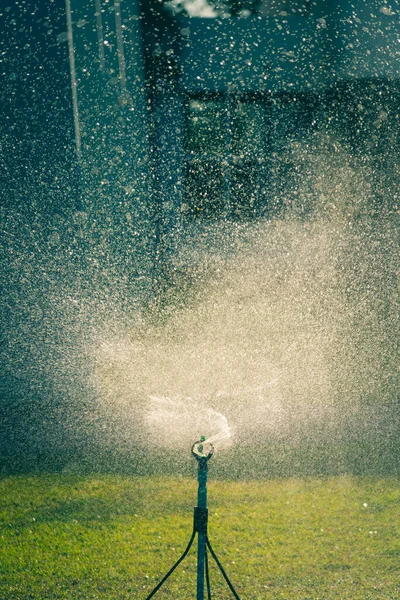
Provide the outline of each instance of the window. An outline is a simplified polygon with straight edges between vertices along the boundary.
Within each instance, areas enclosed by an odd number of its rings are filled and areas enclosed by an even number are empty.
[[[292,143],[305,138],[315,131],[317,106],[317,99],[311,94],[283,94],[278,97],[248,94],[243,96],[228,95],[188,98],[186,106],[185,175],[185,196],[182,208],[183,218],[187,220],[224,218],[239,221],[265,216],[271,216],[282,209],[282,202],[287,188],[297,177],[296,160],[287,150]]]
[[[225,153],[226,121],[226,109],[224,99],[218,99],[208,100],[190,99],[188,107],[187,134],[186,140],[187,151],[192,155],[221,155]]]
[[[251,97],[239,98],[231,96],[221,96],[204,98],[188,98],[187,105],[185,200],[183,206],[184,218],[228,218],[238,220],[249,219],[259,214],[263,198],[266,194],[268,171],[269,125],[268,106],[266,101]]]

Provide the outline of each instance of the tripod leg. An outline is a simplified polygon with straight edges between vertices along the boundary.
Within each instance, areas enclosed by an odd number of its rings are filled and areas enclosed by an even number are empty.
[[[209,573],[209,565],[207,549],[206,548],[205,557],[205,568],[206,580],[207,590],[208,600],[212,600],[211,593],[211,589]]]
[[[230,581],[227,575],[220,562],[212,548],[208,538],[208,536],[206,540],[207,548],[209,549],[211,554],[222,574],[236,600],[240,600],[239,596],[238,595]]]
[[[203,532],[198,532],[198,546],[197,569],[197,591],[196,600],[204,600],[204,584],[205,566],[206,544],[206,534]]]
[[[165,582],[170,576],[187,555],[191,547],[195,537],[196,533],[194,530],[186,548],[184,552],[178,560],[162,579],[152,591],[146,598],[145,600],[150,600],[162,586]]]

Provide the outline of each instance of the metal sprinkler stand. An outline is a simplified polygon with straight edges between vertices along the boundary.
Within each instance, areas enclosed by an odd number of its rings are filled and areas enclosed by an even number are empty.
[[[233,595],[236,600],[240,599],[215,553],[213,550],[208,537],[207,529],[208,523],[207,490],[208,461],[213,454],[214,448],[212,444],[206,441],[203,435],[201,439],[192,446],[192,453],[198,462],[198,504],[194,509],[194,522],[192,535],[186,548],[182,555],[147,597],[145,600],[150,600],[163,585],[170,576],[184,559],[189,551],[197,534],[198,538],[197,573],[197,591],[196,600],[204,600],[205,582],[207,587],[207,596],[208,600],[212,600],[211,595],[211,589],[209,573],[208,550],[222,574]]]

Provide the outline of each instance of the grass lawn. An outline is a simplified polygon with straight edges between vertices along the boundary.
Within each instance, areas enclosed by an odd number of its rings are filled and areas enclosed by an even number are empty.
[[[144,599],[185,548],[191,533],[197,486],[196,478],[188,479],[104,476],[39,475],[7,477],[0,480],[0,599]],[[259,481],[213,481],[211,465],[209,484],[209,536],[215,550],[242,599],[339,600],[400,599],[400,488],[398,480],[348,477]],[[196,595],[196,551],[194,546],[188,557],[154,598],[194,600]],[[210,565],[213,599],[227,600],[233,598],[212,561]]]

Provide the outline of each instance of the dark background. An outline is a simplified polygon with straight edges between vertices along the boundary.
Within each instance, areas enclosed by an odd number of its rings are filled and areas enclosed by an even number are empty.
[[[84,427],[77,427],[83,413],[96,414],[96,399],[86,390],[79,390],[81,373],[73,340],[83,335],[73,327],[79,322],[85,327],[82,315],[65,308],[65,299],[74,295],[69,283],[80,274],[83,281],[87,272],[85,241],[79,235],[81,207],[79,171],[75,150],[67,33],[64,0],[29,0],[18,3],[9,1],[0,10],[0,206],[2,239],[0,272],[2,291],[1,313],[0,420],[0,472],[11,473],[36,470],[59,470],[71,461],[99,453],[95,437]],[[321,100],[320,109],[338,136],[346,140],[358,161],[373,173],[374,203],[372,211],[378,225],[384,217],[390,221],[394,236],[396,232],[395,218],[398,200],[396,175],[399,153],[400,89],[396,82],[361,81],[334,86]],[[381,322],[391,322],[392,309],[389,301],[396,286],[394,271],[390,270],[391,277],[377,283],[381,300]],[[160,24],[163,20],[150,4],[145,16],[145,28],[151,32],[153,22]],[[390,472],[398,468],[392,464],[398,456],[395,434],[389,438]],[[388,419],[397,424],[398,409],[393,398]],[[385,347],[393,358],[398,342],[390,335],[390,342]],[[367,272],[357,276],[366,289],[372,285]],[[389,116],[378,129],[374,124],[381,110]],[[377,233],[376,244],[384,262],[386,250]],[[148,76],[156,70],[150,56],[146,56]],[[365,107],[362,121],[357,107],[361,104]],[[396,382],[381,382],[395,391]],[[391,363],[386,370],[392,376]],[[388,263],[395,263],[393,255]]]
[[[29,0],[18,2],[1,2],[0,15],[0,204],[2,231],[0,276],[2,289],[1,316],[0,461],[0,469],[22,470],[34,468],[40,462],[51,437],[57,437],[43,428],[43,422],[51,422],[57,401],[52,395],[48,378],[44,376],[39,349],[39,342],[54,344],[54,336],[49,333],[51,326],[46,321],[52,294],[65,274],[65,258],[74,236],[70,226],[72,215],[79,205],[79,179],[75,152],[65,4],[63,0]],[[66,431],[59,430],[59,443],[66,443]],[[49,245],[49,239],[58,242]]]

